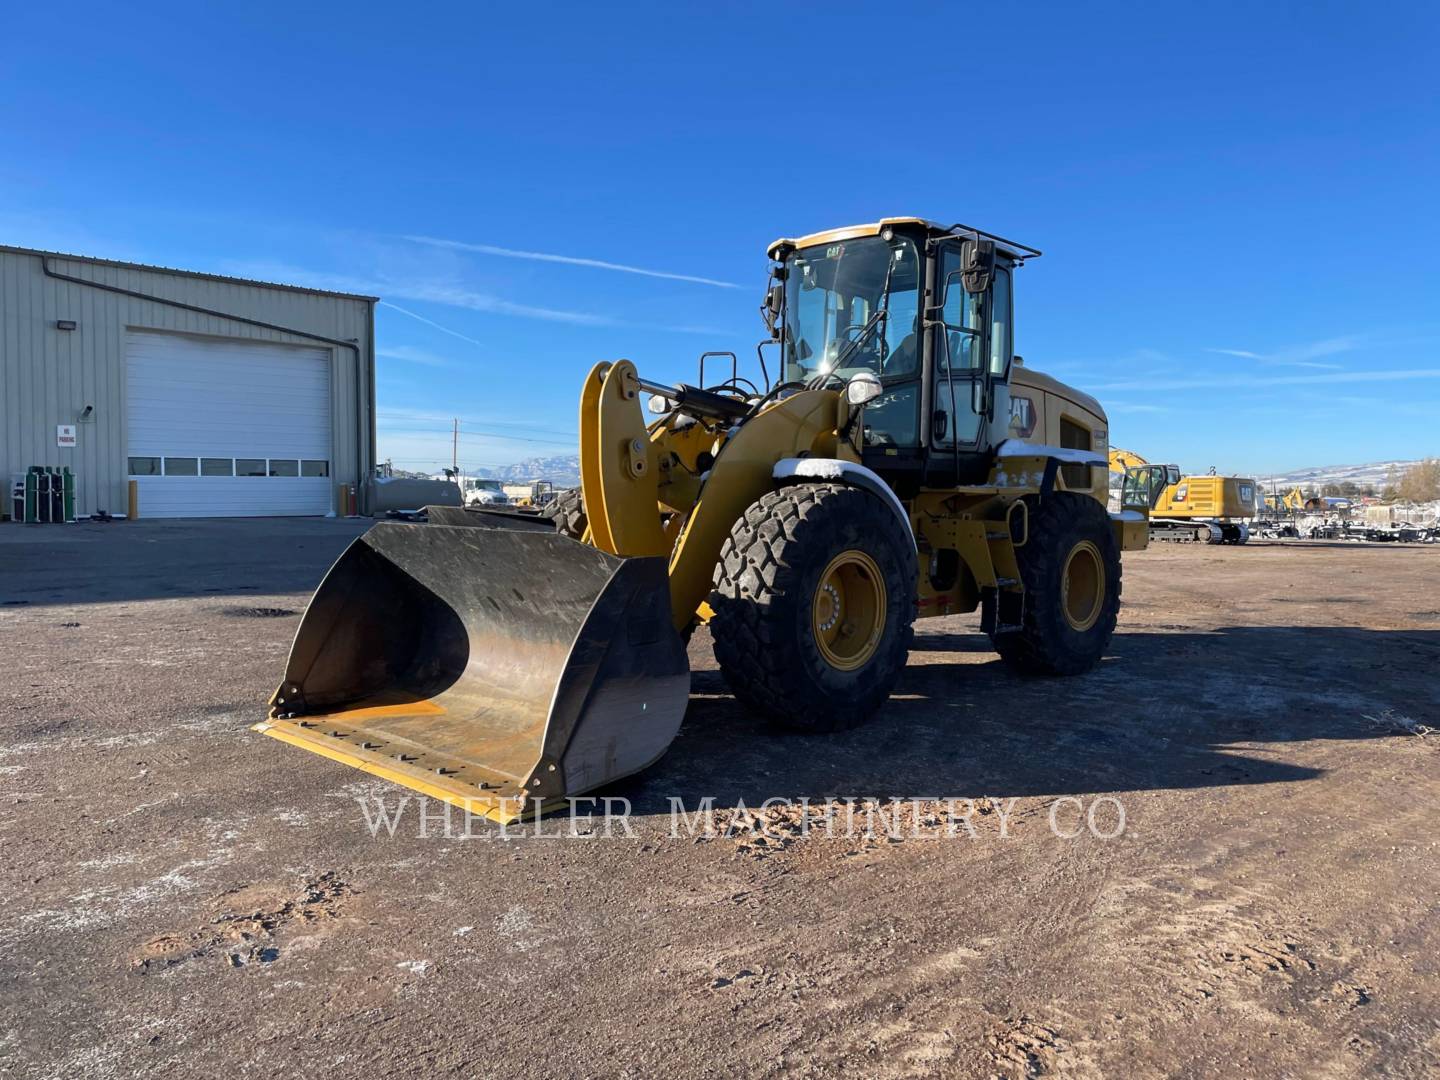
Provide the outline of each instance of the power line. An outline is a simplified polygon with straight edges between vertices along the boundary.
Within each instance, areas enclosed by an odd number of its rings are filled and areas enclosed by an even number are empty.
[[[480,431],[472,429],[460,428],[458,433],[489,438],[495,438],[532,443],[537,443],[558,446],[574,446],[578,444],[578,434],[569,439],[563,440],[524,437],[508,435],[500,433]]]
[[[550,439],[519,436],[498,432],[483,431],[475,429],[460,428],[458,433],[488,438],[561,446],[575,446],[578,442],[578,434],[562,439]],[[424,427],[402,429],[406,432],[443,434],[452,436],[456,433],[453,428]]]
[[[578,437],[577,432],[544,428],[524,422],[496,420],[482,420],[460,417],[460,423],[516,427],[536,433],[574,437]],[[376,413],[377,418],[397,420],[418,419],[425,421],[438,422],[441,418],[435,417],[412,418],[403,414],[380,411]],[[413,430],[435,430],[428,428],[414,428]]]
[[[387,456],[382,460],[387,460],[394,464],[401,465],[449,465],[449,461],[445,459],[422,459],[400,458]],[[520,463],[516,462],[461,462],[461,470],[482,468],[489,469],[502,469],[511,468]]]

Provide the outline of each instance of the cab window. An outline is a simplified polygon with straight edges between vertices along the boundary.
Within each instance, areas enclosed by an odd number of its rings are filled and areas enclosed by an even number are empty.
[[[863,369],[880,377],[884,392],[865,409],[865,439],[876,446],[918,447],[920,358],[918,321],[921,260],[914,242],[899,236],[889,240],[876,236],[801,249],[789,259],[786,287],[785,381],[804,382],[831,375],[844,381]]]
[[[1060,446],[1067,449],[1092,450],[1091,431],[1067,418],[1061,417],[1059,426]],[[1089,490],[1093,487],[1092,466],[1076,464],[1061,465],[1060,472],[1067,490]]]
[[[990,328],[990,373],[998,377],[1003,376],[1013,354],[1013,340],[1011,286],[1011,276],[1008,270],[997,267],[993,279]]]
[[[985,294],[970,294],[964,287],[960,274],[961,250],[958,245],[943,249],[939,270],[939,286],[943,291],[942,319],[945,325],[936,329],[933,397],[937,426],[934,448],[939,451],[949,451],[974,444],[979,438],[981,422],[973,407],[974,380],[982,374],[980,331],[983,327]]]

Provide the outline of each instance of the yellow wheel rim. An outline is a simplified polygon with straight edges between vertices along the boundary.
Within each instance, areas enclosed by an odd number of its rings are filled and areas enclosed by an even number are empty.
[[[843,671],[855,670],[869,661],[879,647],[886,623],[887,597],[879,567],[869,555],[854,549],[839,553],[822,573],[812,604],[812,631],[821,655],[830,666]]]
[[[1061,593],[1064,616],[1071,628],[1079,632],[1087,631],[1097,622],[1103,608],[1106,591],[1106,577],[1103,559],[1098,548],[1093,542],[1086,540],[1075,545],[1067,556],[1062,573]]]

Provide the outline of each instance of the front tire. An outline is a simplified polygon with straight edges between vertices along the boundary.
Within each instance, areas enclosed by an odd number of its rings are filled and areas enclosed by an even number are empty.
[[[1121,590],[1121,561],[1108,514],[1095,499],[1073,492],[1056,492],[1030,503],[1027,543],[1015,551],[1025,592],[1021,628],[991,634],[992,645],[1004,660],[1025,673],[1043,675],[1077,675],[1094,668],[1106,651],[1117,621]]]
[[[541,509],[540,516],[553,521],[557,532],[572,539],[581,540],[589,526],[581,492],[578,488],[559,492],[551,502]]]
[[[716,659],[738,701],[782,726],[809,732],[837,731],[865,722],[884,704],[905,666],[913,634],[918,573],[913,539],[901,519],[872,494],[836,483],[788,486],[761,496],[735,523],[714,572],[710,624]]]

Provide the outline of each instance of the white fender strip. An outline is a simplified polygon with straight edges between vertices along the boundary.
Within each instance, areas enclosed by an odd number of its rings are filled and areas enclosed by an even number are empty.
[[[1018,439],[1010,438],[1001,443],[996,452],[998,458],[1025,457],[1050,457],[1068,464],[1108,466],[1108,460],[1092,451],[1059,447],[1042,444],[1028,443]]]
[[[839,459],[806,457],[781,459],[773,468],[772,477],[778,481],[828,481],[847,484],[870,492],[888,503],[904,526],[906,532],[915,544],[915,539],[908,515],[903,505],[893,491],[876,473],[862,465]]]

